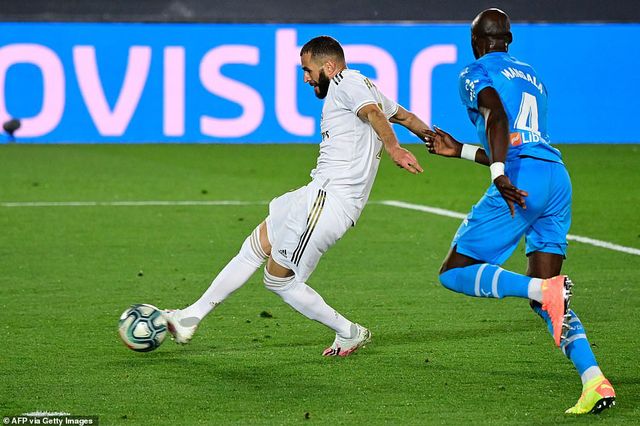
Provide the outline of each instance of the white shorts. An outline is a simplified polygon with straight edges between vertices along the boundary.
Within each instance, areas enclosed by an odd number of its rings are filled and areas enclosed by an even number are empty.
[[[272,200],[269,206],[269,215],[266,220],[267,224],[268,237],[272,247],[271,256],[279,264],[293,271],[299,281],[306,281],[316,267],[322,254],[338,241],[353,224],[352,220],[348,217],[338,199],[324,189],[318,182],[313,181],[307,185]]]

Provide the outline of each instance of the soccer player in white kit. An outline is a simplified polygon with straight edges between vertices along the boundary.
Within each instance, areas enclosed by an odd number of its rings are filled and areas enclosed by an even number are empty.
[[[164,310],[169,328],[176,342],[187,343],[193,335],[200,321],[234,291],[241,287],[265,261],[264,282],[267,289],[277,294],[287,303],[307,318],[318,321],[335,331],[336,336],[332,345],[323,351],[323,356],[347,356],[370,341],[372,335],[368,329],[347,319],[326,303],[321,296],[306,283],[322,255],[356,223],[367,201],[384,149],[397,166],[416,174],[423,171],[413,154],[400,146],[389,122],[401,124],[422,139],[427,126],[417,117],[383,95],[370,80],[358,72],[347,68],[342,47],[334,38],[321,36],[311,40],[303,46],[300,53],[305,82],[312,86],[317,97],[324,100],[321,123],[322,140],[316,168],[311,172],[312,179],[309,184],[272,200],[269,206],[269,214],[244,242],[239,252],[218,275],[202,296],[193,304],[182,310]]]

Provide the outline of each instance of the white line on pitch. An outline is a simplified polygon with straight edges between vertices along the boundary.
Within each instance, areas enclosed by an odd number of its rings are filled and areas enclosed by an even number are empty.
[[[467,216],[461,213],[449,210],[422,205],[414,204],[392,200],[381,201],[376,204],[380,204],[429,213],[454,218],[463,219]],[[575,241],[620,252],[636,255],[640,255],[640,249],[623,246],[609,242],[576,235],[571,234],[567,235],[567,240]]]
[[[0,207],[53,207],[104,206],[238,206],[267,205],[268,201],[257,201],[213,200],[191,201],[81,201],[57,202],[0,202]],[[414,204],[393,200],[387,200],[385,201],[371,201],[370,204],[378,204],[419,211],[452,218],[461,219],[466,218],[465,214],[449,210],[423,205]],[[569,234],[566,239],[616,251],[636,255],[640,255],[640,249],[618,245],[610,242]]]
[[[412,204],[404,202],[392,200],[386,201],[381,201],[377,203],[380,204],[402,208],[407,209],[420,211],[430,213],[437,215],[449,217],[459,219],[463,219],[467,216],[461,213],[449,210],[422,205]]]
[[[92,206],[219,206],[236,205],[240,206],[245,205],[265,205],[269,203],[265,201],[258,201],[252,202],[228,200],[205,200],[201,201],[80,201],[58,202],[4,202],[0,203],[0,207],[63,207]]]

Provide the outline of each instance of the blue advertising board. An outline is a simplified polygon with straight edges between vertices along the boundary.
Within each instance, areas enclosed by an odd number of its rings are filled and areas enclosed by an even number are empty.
[[[324,33],[335,37],[344,45],[349,67],[361,70],[388,95],[423,118],[426,122],[451,131],[462,140],[478,140],[458,97],[457,80],[460,69],[473,60],[468,24],[330,24],[326,25],[226,24],[1,23],[0,28],[0,123],[12,117],[21,118],[23,126],[15,135],[20,143],[123,143],[172,142],[261,143],[318,143],[321,103],[303,82],[298,49],[311,38]],[[640,143],[640,129],[634,118],[640,89],[640,24],[515,24],[511,54],[537,68],[549,91],[549,127],[552,141],[560,143]],[[407,131],[398,131],[401,141],[417,141]]]

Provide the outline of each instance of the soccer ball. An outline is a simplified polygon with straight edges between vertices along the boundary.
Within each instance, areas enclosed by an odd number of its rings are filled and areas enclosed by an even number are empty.
[[[154,350],[159,347],[166,337],[167,329],[167,322],[159,309],[152,305],[146,304],[134,304],[122,313],[119,320],[119,333],[122,340],[126,346],[135,351],[142,352],[148,352]]]

